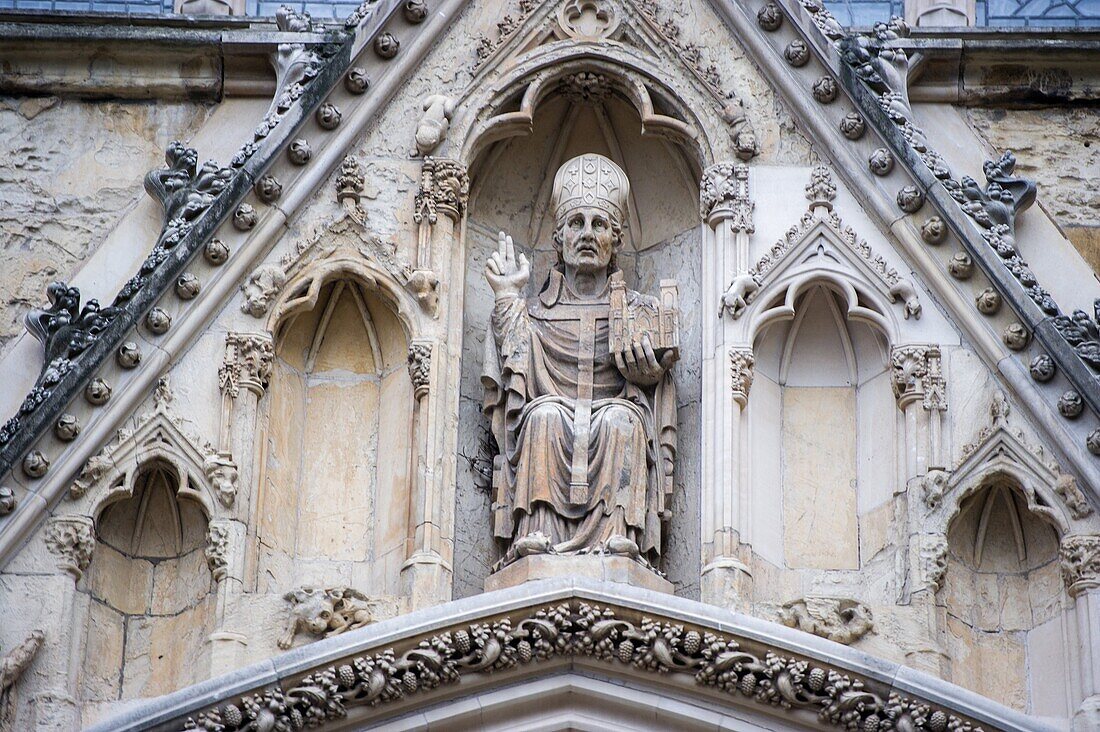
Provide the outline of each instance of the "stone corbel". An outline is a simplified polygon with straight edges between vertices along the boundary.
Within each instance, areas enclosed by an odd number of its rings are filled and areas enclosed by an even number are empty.
[[[438,311],[438,291],[439,279],[432,265],[432,250],[449,251],[454,240],[456,226],[464,216],[469,195],[469,177],[465,166],[460,161],[430,157],[425,158],[422,166],[419,189],[414,202],[414,222],[418,224],[418,237],[414,269],[406,286],[416,297],[422,308],[435,317]]]
[[[46,547],[50,552],[58,557],[58,567],[70,574],[77,583],[90,563],[95,543],[92,519],[86,516],[63,516],[50,519],[46,529]]]
[[[752,349],[731,347],[729,351],[731,372],[732,394],[734,401],[743,409],[747,404],[749,393],[753,380],[755,359]]]

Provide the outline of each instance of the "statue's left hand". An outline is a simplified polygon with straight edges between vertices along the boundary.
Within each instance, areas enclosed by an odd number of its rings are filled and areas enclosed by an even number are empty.
[[[676,360],[676,353],[671,350],[667,351],[658,362],[649,337],[646,333],[640,342],[636,342],[614,356],[617,367],[627,381],[638,386],[651,386],[659,382],[662,377],[672,366]]]

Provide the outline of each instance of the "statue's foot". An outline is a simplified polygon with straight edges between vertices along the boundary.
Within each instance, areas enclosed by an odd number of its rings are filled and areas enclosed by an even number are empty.
[[[623,535],[615,534],[606,540],[606,549],[610,554],[618,556],[625,556],[634,559],[640,558],[640,549],[636,542]]]
[[[543,533],[536,531],[518,539],[514,542],[513,546],[516,556],[521,557],[537,554],[546,554],[552,552],[552,545],[549,537]]]

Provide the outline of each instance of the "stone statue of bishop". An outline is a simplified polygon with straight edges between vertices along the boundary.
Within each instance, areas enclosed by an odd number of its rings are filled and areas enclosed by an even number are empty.
[[[525,299],[523,293],[531,272],[526,256],[516,253],[512,238],[502,231],[484,272],[495,296],[483,370],[484,404],[500,454],[494,458],[494,532],[508,547],[500,566],[533,554],[592,554],[625,556],[655,568],[661,551],[662,524],[668,518],[676,445],[676,396],[670,369],[678,357],[675,311],[675,282],[662,282],[662,301],[626,288],[616,261],[626,220],[630,185],[624,172],[613,161],[594,153],[570,159],[557,172],[553,187],[554,241],[559,257],[538,296]],[[645,327],[661,320],[667,327]]]

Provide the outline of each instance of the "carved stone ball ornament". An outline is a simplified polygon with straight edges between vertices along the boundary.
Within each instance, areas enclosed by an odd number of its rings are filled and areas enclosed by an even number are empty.
[[[164,310],[158,307],[154,307],[147,313],[145,321],[148,328],[153,334],[160,335],[166,333],[169,329],[171,325],[171,316]]]
[[[978,294],[975,300],[978,310],[985,315],[992,315],[998,313],[1002,305],[1002,299],[999,293],[993,288],[986,288]]]
[[[949,272],[955,279],[965,280],[970,278],[974,272],[974,264],[972,258],[966,253],[961,252],[954,254],[948,265]]]
[[[73,440],[80,434],[82,427],[77,417],[71,414],[63,414],[54,425],[54,433],[57,438],[65,443]]]
[[[4,486],[0,486],[0,516],[8,515],[13,512],[16,506],[16,500],[14,492],[11,488]]]
[[[406,21],[412,24],[418,24],[422,22],[427,18],[429,11],[427,3],[422,0],[407,0],[404,5],[403,12]]]
[[[271,204],[278,200],[281,196],[283,190],[282,185],[274,176],[268,174],[261,177],[256,184],[255,189],[258,198],[265,203]]]
[[[894,166],[894,159],[890,152],[884,148],[878,148],[872,152],[868,160],[868,165],[871,172],[879,176],[884,176],[890,173]]]
[[[178,296],[183,300],[190,300],[197,296],[201,289],[201,284],[197,276],[189,272],[181,275],[177,280],[175,289]]]
[[[136,343],[129,341],[121,345],[116,354],[116,360],[119,366],[125,369],[131,369],[140,364],[142,358],[141,353]]]
[[[914,186],[910,185],[902,188],[898,193],[896,199],[898,206],[907,213],[915,213],[923,206],[925,198],[923,192]]]
[[[754,157],[758,152],[757,143],[754,132],[747,130],[743,130],[736,135],[734,142],[737,157],[743,161],[747,161]]]
[[[1095,455],[1100,455],[1100,429],[1096,429],[1090,433],[1086,439],[1086,445],[1088,450]]]
[[[392,59],[398,54],[400,47],[400,42],[392,33],[386,32],[378,36],[374,42],[374,49],[377,55],[384,59]]]
[[[1011,324],[1004,329],[1002,336],[1003,341],[1011,350],[1020,351],[1027,347],[1030,341],[1030,333],[1023,324],[1017,322]]]
[[[1074,419],[1078,417],[1082,414],[1084,407],[1083,399],[1079,393],[1072,390],[1068,390],[1061,395],[1058,402],[1058,410],[1061,415],[1068,419]]]
[[[342,114],[338,108],[334,105],[326,102],[319,107],[315,115],[317,123],[325,130],[334,130],[339,126],[342,120]]]
[[[241,231],[247,231],[253,229],[257,222],[257,215],[253,206],[248,203],[242,203],[233,214],[233,224],[235,228]]]
[[[804,41],[797,39],[790,42],[786,47],[784,51],[784,57],[791,66],[796,67],[802,67],[810,60],[810,52],[808,47]]]
[[[783,15],[781,10],[777,4],[773,2],[768,2],[757,12],[757,20],[760,27],[765,31],[772,32],[779,29],[783,22]]]
[[[297,138],[288,147],[287,154],[288,158],[292,164],[299,165],[304,165],[309,162],[312,156],[312,150],[308,141],[302,138]]]
[[[941,243],[944,241],[947,235],[947,227],[943,219],[938,216],[933,216],[923,223],[921,229],[921,235],[923,240],[928,244],[933,245]]]
[[[112,390],[109,384],[101,378],[95,378],[89,382],[84,391],[85,399],[91,404],[97,406],[104,404],[111,398]]]
[[[823,104],[827,104],[833,102],[837,98],[839,89],[837,82],[830,76],[821,76],[812,86],[812,94],[815,100]]]
[[[365,93],[370,86],[370,82],[366,70],[361,67],[354,67],[349,70],[345,76],[344,83],[345,88],[349,93],[359,95]]]
[[[229,249],[227,245],[219,239],[214,238],[207,243],[204,249],[204,259],[210,264],[214,266],[219,266],[225,263],[229,257]],[[234,214],[234,224],[236,225],[237,214]]]
[[[846,138],[852,140],[858,140],[864,135],[866,128],[865,120],[857,113],[851,112],[846,115],[839,124],[839,129]]]
[[[1049,355],[1042,354],[1035,357],[1030,364],[1029,370],[1032,377],[1035,381],[1042,382],[1047,382],[1051,380],[1055,374],[1056,370],[1055,364],[1053,360]]]
[[[24,458],[22,465],[23,472],[28,476],[32,478],[39,478],[45,475],[48,471],[50,466],[50,462],[42,452],[38,450],[34,450],[27,454]]]

